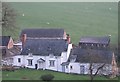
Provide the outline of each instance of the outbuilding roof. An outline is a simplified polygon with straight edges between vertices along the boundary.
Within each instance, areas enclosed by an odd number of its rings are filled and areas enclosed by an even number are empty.
[[[103,44],[109,44],[110,41],[110,37],[109,36],[101,37],[95,37],[90,36],[86,37],[81,37],[80,39],[80,43],[90,43]]]

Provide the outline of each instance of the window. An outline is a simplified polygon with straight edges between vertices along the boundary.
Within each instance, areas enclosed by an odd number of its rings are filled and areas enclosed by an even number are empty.
[[[80,67],[80,74],[84,74],[85,72],[85,67],[86,66],[82,65]]]
[[[32,59],[28,59],[28,66],[32,66]]]
[[[105,47],[106,47],[106,45],[102,45]]]
[[[21,59],[19,57],[18,60],[19,64],[21,61]]]
[[[97,47],[99,47],[99,44],[97,44]]]
[[[55,60],[50,60],[49,63],[50,61],[50,66],[53,67],[55,66]]]
[[[73,68],[71,65],[70,67],[71,71]]]

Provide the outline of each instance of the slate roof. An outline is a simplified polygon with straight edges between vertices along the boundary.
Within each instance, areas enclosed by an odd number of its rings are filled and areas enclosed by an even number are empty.
[[[10,36],[0,36],[0,46],[7,46],[9,42],[10,38]]]
[[[68,60],[69,63],[70,61],[70,60],[75,58],[76,59],[75,62],[88,63],[92,62],[95,63],[106,63],[110,64],[112,60],[112,53],[113,55],[112,51],[100,50],[94,50],[92,49],[87,51],[86,49],[82,49],[78,47],[74,48],[72,49],[74,50],[72,50]]]
[[[65,40],[61,40],[53,39],[52,40],[46,39],[40,39],[32,40],[34,39],[29,39],[27,40],[26,41],[26,42],[21,54],[22,55],[28,55],[28,53],[32,53],[33,55],[48,56],[50,54],[52,54],[56,56],[61,56],[61,54],[62,52],[67,50],[68,45],[66,41]]]
[[[21,34],[27,34],[27,37],[30,37],[37,38],[35,37],[40,38],[44,38],[42,37],[46,38],[49,37],[50,38],[54,38],[58,37],[62,38],[64,34],[64,29],[26,29],[22,30],[20,37],[21,36],[23,35]]]
[[[103,44],[109,44],[110,40],[110,37],[109,36],[101,37],[94,37],[91,36],[87,37],[81,37],[80,39],[80,43],[90,43]]]

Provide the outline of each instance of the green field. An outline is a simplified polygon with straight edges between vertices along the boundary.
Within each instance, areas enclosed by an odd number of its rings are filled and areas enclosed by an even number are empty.
[[[17,27],[21,28],[16,31],[3,31],[3,34],[6,35],[12,35],[15,39],[18,38],[19,35],[21,31],[21,29],[28,28],[64,28],[66,32],[70,34],[72,42],[76,44],[77,44],[81,36],[103,36],[112,35],[111,38],[111,42],[113,43],[117,43],[118,31],[118,3],[102,2],[95,3],[95,2],[55,2],[33,2],[27,2],[21,3],[22,2],[16,3],[18,2],[9,4],[16,10],[18,14],[17,19]],[[24,17],[23,15],[24,13]]]
[[[42,70],[28,69],[22,69],[18,70],[13,71],[15,72],[7,71],[3,71],[2,78],[4,80],[27,80],[25,79],[30,80],[40,80],[41,75],[47,74],[51,74],[54,75],[55,79],[54,77],[54,80],[90,80],[89,76],[87,75],[82,75],[68,74],[57,72],[45,70],[44,71]],[[97,76],[96,75],[95,80],[117,80],[117,78],[111,79],[107,78],[103,76]]]

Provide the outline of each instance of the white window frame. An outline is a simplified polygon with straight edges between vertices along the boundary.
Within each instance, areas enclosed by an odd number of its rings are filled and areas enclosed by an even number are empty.
[[[51,67],[55,67],[55,60],[49,60],[49,66]]]
[[[28,66],[32,66],[33,64],[33,59],[27,59],[28,61]]]

